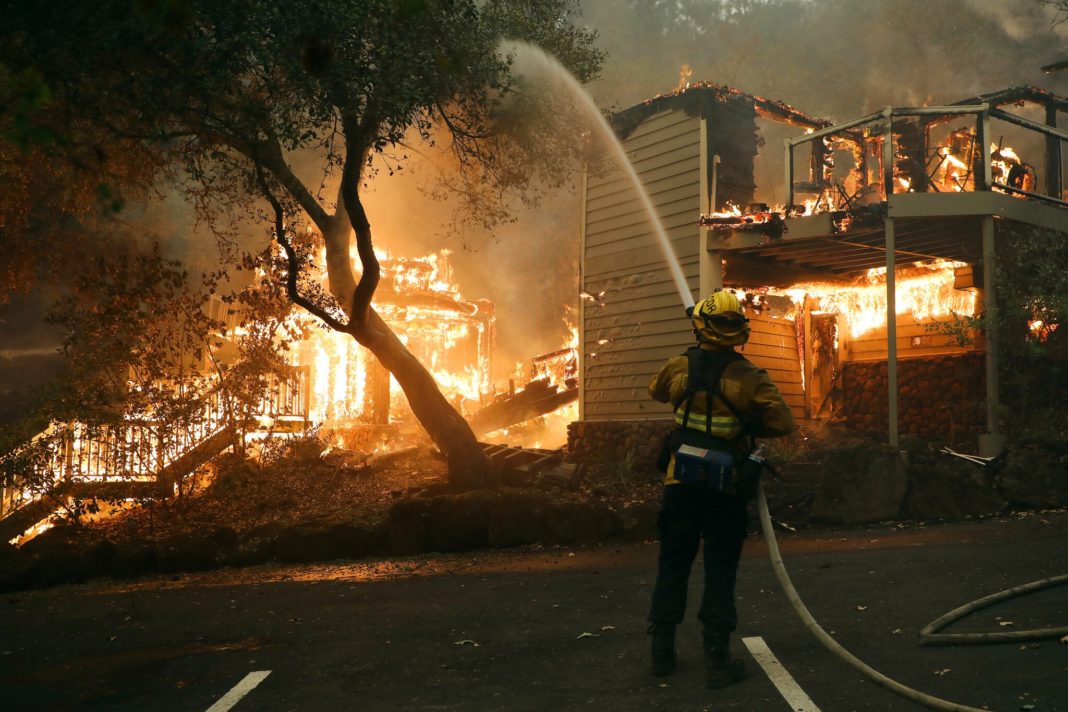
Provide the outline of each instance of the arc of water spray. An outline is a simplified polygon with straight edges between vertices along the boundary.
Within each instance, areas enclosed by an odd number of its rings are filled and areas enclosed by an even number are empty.
[[[514,56],[521,74],[523,70],[532,69],[560,80],[578,101],[586,114],[592,119],[605,140],[611,148],[614,159],[625,172],[636,190],[672,276],[676,288],[685,307],[694,307],[694,301],[679,263],[660,219],[645,188],[627,155],[621,142],[592,98],[573,75],[557,60],[535,45],[519,41],[506,41],[501,44],[502,51]]]

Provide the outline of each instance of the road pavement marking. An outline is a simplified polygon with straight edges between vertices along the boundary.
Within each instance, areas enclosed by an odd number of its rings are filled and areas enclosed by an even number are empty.
[[[258,685],[272,672],[268,670],[266,671],[256,671],[248,674],[233,688],[225,695],[209,708],[206,712],[226,712],[236,705],[242,698]]]
[[[749,637],[741,639],[752,656],[763,669],[773,684],[795,712],[820,712],[820,710],[800,687],[790,674],[770,650],[763,638],[759,637]]]

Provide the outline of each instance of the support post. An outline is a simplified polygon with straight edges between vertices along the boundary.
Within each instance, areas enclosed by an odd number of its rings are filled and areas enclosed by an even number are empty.
[[[723,287],[722,252],[712,249],[712,231],[698,226],[699,262],[699,294],[697,298],[701,299],[715,289]],[[707,204],[710,212],[715,210],[716,190],[715,184],[718,178],[718,167],[719,157],[710,155],[710,147],[707,119],[700,119],[700,156],[699,160],[701,205],[699,211]]]
[[[884,189],[887,203],[888,215],[884,220],[885,230],[886,294],[888,417],[888,442],[893,447],[899,446],[898,413],[898,396],[896,302],[896,265],[894,219],[889,216],[890,203],[893,193],[893,160],[894,156],[892,114],[892,107],[886,107],[884,114],[886,124],[884,136],[882,162]]]
[[[785,216],[790,217],[794,199],[793,162],[793,142],[789,139],[784,139],[785,157],[784,161],[785,171]]]
[[[803,373],[805,401],[805,419],[811,419],[814,414],[812,404],[813,397],[812,380],[813,374],[812,353],[812,333],[811,298],[807,294],[803,300],[802,309],[804,342],[804,356]]]
[[[711,161],[711,181],[708,199],[708,213],[715,212],[717,208],[718,169],[721,162],[721,157],[717,154],[713,154]]]
[[[1059,200],[1063,199],[1062,153],[1061,140],[1058,136],[1046,135],[1046,159],[1045,163],[1046,181],[1046,194]],[[1057,128],[1057,109],[1052,101],[1046,104],[1046,125],[1052,128]]]
[[[985,339],[986,347],[985,371],[986,383],[986,410],[987,432],[979,437],[980,456],[993,457],[1001,453],[1004,447],[1004,438],[1000,431],[998,419],[999,400],[998,345],[996,330],[998,319],[998,307],[996,295],[995,232],[993,217],[988,215],[983,218],[981,226],[983,269],[983,306],[986,329]]]
[[[310,365],[306,365],[301,368],[301,372],[303,381],[302,386],[302,405],[301,409],[305,428],[308,428],[311,422],[312,377]]]
[[[977,142],[981,160],[981,174],[976,176],[976,191],[987,191],[991,190],[993,180],[992,173],[992,166],[990,144],[989,105],[985,103],[981,105],[981,111],[977,116]]]
[[[884,132],[882,156],[882,165],[884,196],[889,206],[890,199],[894,191],[893,180],[894,155],[892,113],[892,108],[888,106],[884,110],[883,114],[886,124]]]
[[[578,403],[578,421],[584,420],[585,400],[586,350],[585,321],[586,301],[580,296],[578,303],[578,364],[577,373],[579,394]],[[581,293],[588,293],[585,281],[586,231],[587,213],[588,165],[583,164],[580,190],[579,243],[579,284]]]
[[[888,442],[893,447],[897,447],[899,443],[898,418],[898,394],[896,304],[896,265],[894,219],[888,216],[885,220],[886,273],[886,289],[887,347],[888,351],[887,366],[888,400]]]

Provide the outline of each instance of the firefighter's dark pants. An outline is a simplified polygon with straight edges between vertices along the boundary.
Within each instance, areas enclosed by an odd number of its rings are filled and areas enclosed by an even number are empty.
[[[687,586],[690,570],[702,538],[704,542],[704,591],[698,616],[707,631],[724,634],[734,631],[737,623],[734,591],[737,569],[744,540],[747,535],[747,518],[746,503],[737,497],[683,484],[672,484],[664,488],[663,504],[658,523],[660,546],[657,577],[649,619],[652,624],[677,624],[683,620],[687,596]]]

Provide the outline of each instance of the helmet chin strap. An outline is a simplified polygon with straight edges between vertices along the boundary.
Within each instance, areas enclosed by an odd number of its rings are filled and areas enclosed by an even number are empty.
[[[695,309],[695,305],[690,305],[685,308],[686,318],[692,321]],[[693,326],[692,331],[695,336],[698,344],[704,343],[704,339],[701,334],[699,329]]]

